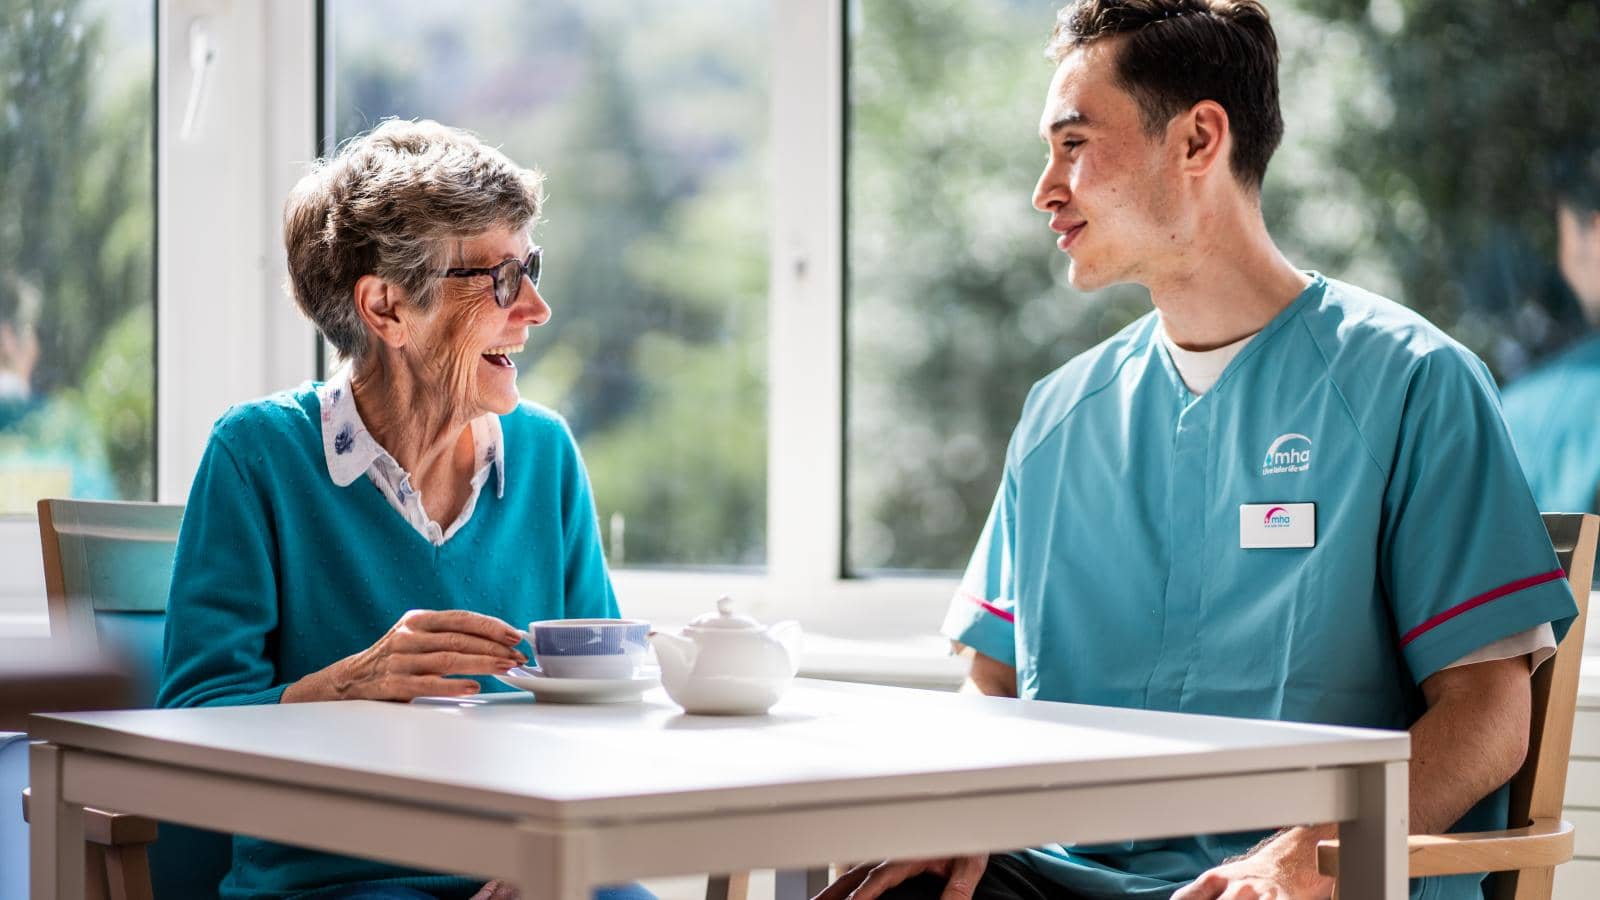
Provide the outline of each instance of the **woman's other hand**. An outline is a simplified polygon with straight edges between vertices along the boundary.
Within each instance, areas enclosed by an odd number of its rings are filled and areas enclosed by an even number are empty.
[[[515,649],[523,635],[500,619],[465,610],[413,610],[404,614],[388,632],[370,647],[291,684],[282,695],[281,702],[357,699],[408,701],[419,696],[467,696],[477,693],[480,685],[470,679],[446,676],[498,675],[527,662],[527,658]]]

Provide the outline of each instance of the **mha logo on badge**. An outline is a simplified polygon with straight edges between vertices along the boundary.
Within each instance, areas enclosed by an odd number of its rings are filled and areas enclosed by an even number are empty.
[[[1287,433],[1276,438],[1267,449],[1262,464],[1261,475],[1302,472],[1306,471],[1310,468],[1312,443],[1309,437],[1296,433]]]

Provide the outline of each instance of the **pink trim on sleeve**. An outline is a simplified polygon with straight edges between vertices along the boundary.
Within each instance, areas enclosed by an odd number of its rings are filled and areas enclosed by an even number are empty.
[[[1009,623],[1014,623],[1015,619],[1014,613],[1004,609],[984,599],[970,593],[962,591],[960,595],[971,602],[979,606],[988,612]]]
[[[1434,616],[1412,629],[1403,636],[1400,643],[1402,648],[1430,630],[1472,609],[1513,593],[1535,586],[1565,577],[1565,572],[1559,568],[1549,572],[1524,578],[1511,582],[1469,599]]]

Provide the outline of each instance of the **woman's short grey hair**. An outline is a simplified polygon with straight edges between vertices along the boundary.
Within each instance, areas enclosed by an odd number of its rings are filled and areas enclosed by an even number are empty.
[[[363,275],[373,274],[401,288],[412,304],[426,311],[437,300],[438,272],[447,267],[456,243],[494,228],[522,229],[536,221],[543,199],[543,174],[521,167],[468,132],[431,121],[390,120],[348,142],[332,157],[317,161],[289,195],[283,216],[290,290],[298,306],[344,358],[359,364],[369,349],[369,336],[354,303],[354,285]]]

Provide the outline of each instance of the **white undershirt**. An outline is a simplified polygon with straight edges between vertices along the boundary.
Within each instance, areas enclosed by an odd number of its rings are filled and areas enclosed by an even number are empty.
[[[1212,387],[1226,368],[1255,335],[1252,334],[1225,346],[1206,351],[1194,351],[1183,349],[1174,343],[1164,326],[1160,330],[1162,343],[1186,387],[1197,396],[1202,395]]]
[[[1173,342],[1163,323],[1159,331],[1162,344],[1185,386],[1196,396],[1202,395],[1214,385],[1231,362],[1253,338],[1254,334],[1222,347],[1206,351],[1192,351],[1181,348]],[[1550,623],[1543,623],[1534,628],[1490,643],[1444,667],[1449,668],[1487,661],[1512,658],[1530,655],[1530,671],[1535,670],[1555,653],[1556,644]]]

